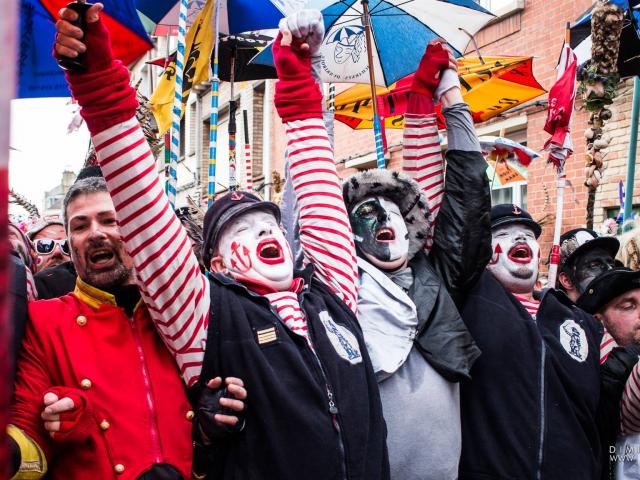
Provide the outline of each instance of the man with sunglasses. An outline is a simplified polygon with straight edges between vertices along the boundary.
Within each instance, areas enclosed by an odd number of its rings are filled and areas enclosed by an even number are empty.
[[[62,222],[58,220],[52,220],[48,221],[44,221],[27,233],[28,238],[32,241],[37,254],[36,267],[36,271],[39,272],[46,268],[54,266],[69,261],[69,250],[66,233]]]

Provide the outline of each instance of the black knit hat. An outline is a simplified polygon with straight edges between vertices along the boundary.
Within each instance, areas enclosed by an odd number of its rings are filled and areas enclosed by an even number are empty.
[[[617,297],[631,290],[640,289],[640,271],[635,271],[624,267],[609,270],[603,273],[590,282],[585,291],[577,300],[577,306],[587,312],[592,314],[596,313],[600,310],[608,303]]]
[[[575,259],[577,255],[583,254],[587,251],[595,247],[601,248],[608,252],[615,258],[620,245],[619,241],[614,237],[599,237],[595,231],[585,228],[576,228],[562,234],[560,238],[560,268],[564,267],[566,263]]]
[[[254,194],[242,191],[236,191],[228,193],[215,201],[205,214],[203,229],[203,262],[208,268],[214,253],[220,235],[225,225],[231,220],[243,213],[253,210],[266,210],[273,214],[280,224],[281,216],[279,207],[274,203],[262,200]]]
[[[505,225],[516,223],[524,224],[533,230],[536,238],[540,236],[542,230],[540,226],[531,216],[528,212],[513,204],[499,204],[491,208],[491,229],[493,229]]]

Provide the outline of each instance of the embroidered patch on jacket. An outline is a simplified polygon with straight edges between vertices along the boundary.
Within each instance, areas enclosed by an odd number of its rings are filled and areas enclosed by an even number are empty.
[[[319,315],[328,337],[333,347],[340,357],[354,365],[362,362],[362,357],[358,343],[355,335],[346,328],[340,325],[336,324],[330,316],[327,311],[322,311]]]
[[[565,320],[563,324],[560,327],[560,343],[568,354],[575,360],[579,362],[584,362],[588,356],[588,344],[586,334],[582,327],[573,320]]]
[[[256,331],[257,341],[259,345],[263,345],[275,342],[279,339],[275,327],[272,327]]]

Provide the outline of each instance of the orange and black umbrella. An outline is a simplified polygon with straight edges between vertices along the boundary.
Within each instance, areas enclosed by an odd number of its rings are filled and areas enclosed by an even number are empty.
[[[533,57],[496,56],[483,58],[484,63],[478,58],[458,58],[458,65],[463,97],[471,109],[476,124],[485,121],[516,106],[540,96],[546,92],[534,77],[532,67]],[[338,94],[333,101],[335,105],[335,119],[355,129],[373,129],[373,110],[371,102],[371,90],[368,84],[358,84]],[[410,88],[413,78],[412,74],[387,87],[377,87],[378,105],[379,115],[383,117],[385,128],[404,128],[404,119]]]

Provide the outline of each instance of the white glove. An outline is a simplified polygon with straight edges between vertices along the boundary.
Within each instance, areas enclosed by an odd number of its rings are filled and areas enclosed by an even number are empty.
[[[322,15],[319,10],[302,10],[279,20],[279,31],[289,30],[295,38],[298,38],[305,42],[309,45],[311,55],[317,54],[324,37],[324,23]]]
[[[448,68],[442,72],[440,81],[437,87],[434,92],[434,100],[437,102],[444,93],[451,89],[456,87],[460,88],[460,83],[458,73],[452,69]]]

